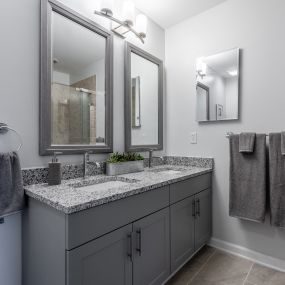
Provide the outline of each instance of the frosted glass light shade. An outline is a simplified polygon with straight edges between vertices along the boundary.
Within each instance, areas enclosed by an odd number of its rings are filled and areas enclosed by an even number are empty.
[[[101,3],[100,8],[101,12],[111,16],[113,15],[113,0],[101,0]]]
[[[134,24],[135,6],[133,2],[131,1],[124,1],[123,6],[122,14],[123,20],[124,21],[128,23],[128,24],[132,26]]]
[[[136,18],[136,27],[135,27],[137,32],[143,37],[146,37],[147,30],[147,26],[148,20],[146,16],[142,14],[139,14]]]

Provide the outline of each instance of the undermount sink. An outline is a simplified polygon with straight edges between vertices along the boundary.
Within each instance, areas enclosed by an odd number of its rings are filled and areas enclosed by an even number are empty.
[[[80,188],[80,190],[90,192],[101,191],[120,187],[129,185],[129,184],[138,182],[138,180],[133,179],[129,179],[122,177],[102,177],[102,178],[90,180],[84,180],[77,182],[69,184],[69,186],[77,188]]]
[[[178,174],[185,170],[181,168],[167,167],[164,167],[160,168],[156,168],[147,170],[150,172],[156,173],[171,174]]]

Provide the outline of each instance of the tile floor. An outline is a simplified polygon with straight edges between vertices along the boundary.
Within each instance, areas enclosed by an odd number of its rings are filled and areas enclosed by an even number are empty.
[[[201,251],[178,272],[166,285],[285,285],[285,273],[281,272],[256,264],[253,262],[239,257],[213,248],[206,245]]]

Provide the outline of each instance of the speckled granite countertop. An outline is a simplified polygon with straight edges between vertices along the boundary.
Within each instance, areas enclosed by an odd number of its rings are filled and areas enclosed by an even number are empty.
[[[91,176],[83,180],[82,178],[72,179],[63,181],[61,185],[57,186],[49,186],[46,184],[38,184],[25,187],[25,194],[54,208],[67,214],[73,213],[110,202],[141,193],[193,177],[213,171],[211,167],[197,167],[178,165],[161,165],[150,169],[146,168],[143,172],[134,173],[117,176],[109,176],[103,175]],[[91,188],[91,185],[96,186]]]

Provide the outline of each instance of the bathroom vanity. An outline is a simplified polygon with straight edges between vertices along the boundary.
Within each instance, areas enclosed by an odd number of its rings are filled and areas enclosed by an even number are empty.
[[[82,179],[65,180],[61,186],[49,186],[42,184],[29,186],[25,189],[28,196],[28,205],[23,218],[23,285],[65,285],[114,284],[118,285],[141,284],[162,284],[186,262],[198,250],[207,242],[211,235],[211,168],[164,165],[148,169],[143,172],[111,177],[100,175]]]

